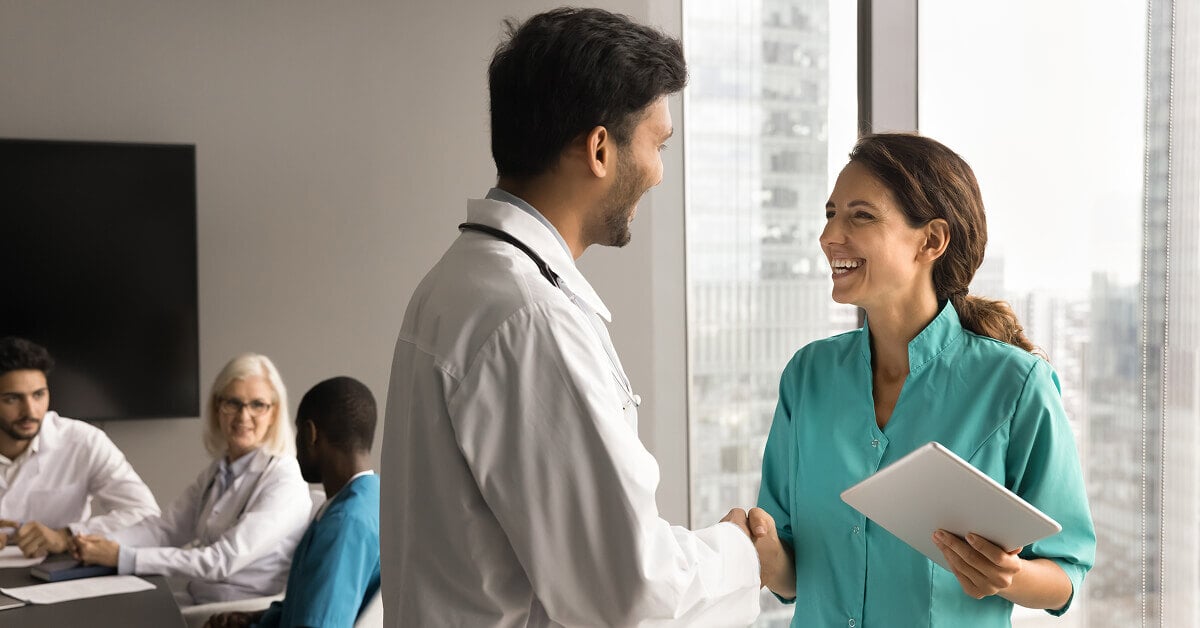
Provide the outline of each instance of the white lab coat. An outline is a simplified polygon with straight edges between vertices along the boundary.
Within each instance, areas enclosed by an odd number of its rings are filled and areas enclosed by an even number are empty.
[[[134,526],[110,535],[122,548],[121,573],[158,574],[187,578],[187,593],[195,604],[273,595],[283,591],[293,551],[305,530],[311,510],[310,494],[294,456],[273,456],[260,448],[249,455],[254,456],[247,468],[219,498],[216,478],[221,460],[214,460],[160,517],[151,517]]]
[[[388,626],[621,626],[634,625],[743,626],[753,621],[759,612],[759,564],[751,542],[736,526],[726,523],[695,531],[674,527],[659,517],[654,497],[660,474],[655,460],[638,439],[636,401],[604,328],[610,314],[553,234],[534,217],[506,202],[472,199],[467,220],[502,229],[527,244],[559,274],[575,301],[540,275],[534,263],[516,247],[482,233],[464,232],[418,286],[408,308],[396,348],[385,420],[381,501],[382,578]]]
[[[0,518],[21,521],[38,521],[52,528],[70,527],[75,533],[100,534],[131,525],[147,516],[159,514],[159,508],[151,492],[121,452],[102,430],[83,422],[62,417],[50,410],[44,416],[37,441],[37,451],[24,460],[10,487],[0,476]],[[94,509],[98,516],[90,516]]]

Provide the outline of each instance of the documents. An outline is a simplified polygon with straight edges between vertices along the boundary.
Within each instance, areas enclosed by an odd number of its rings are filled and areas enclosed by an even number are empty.
[[[1062,528],[1057,522],[937,442],[930,442],[841,493],[842,500],[938,564],[949,569],[944,557],[931,538],[936,529],[943,529],[961,537],[974,532],[1009,551],[1060,532]]]
[[[0,594],[0,610],[6,610],[12,608],[17,608],[24,606],[24,602],[4,595]]]
[[[0,568],[6,568],[29,567],[41,563],[46,557],[25,558],[19,547],[15,545],[10,545],[0,549]]]
[[[113,575],[18,587],[0,588],[0,593],[33,604],[51,604],[61,602],[116,594],[137,592],[154,589],[155,585],[135,576],[125,575]]]

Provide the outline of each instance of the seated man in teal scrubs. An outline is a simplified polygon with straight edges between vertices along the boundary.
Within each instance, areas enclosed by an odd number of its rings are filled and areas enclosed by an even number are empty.
[[[264,611],[227,613],[211,617],[205,626],[213,628],[255,626],[270,627],[349,627],[377,592],[380,585],[379,522],[379,480],[370,467],[370,454],[377,418],[376,403],[368,387],[349,377],[336,377],[317,384],[304,395],[297,412],[297,458],[305,481],[323,484],[328,499],[318,511],[296,549],[288,577],[285,598]]]

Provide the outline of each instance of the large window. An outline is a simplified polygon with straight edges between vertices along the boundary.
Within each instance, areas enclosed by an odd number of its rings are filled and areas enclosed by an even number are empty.
[[[1014,614],[1015,626],[1200,626],[1200,408],[1200,38],[1200,5],[1177,0],[1121,1],[1103,5],[1081,0],[966,3],[949,0],[921,0],[917,16],[917,128],[963,154],[978,175],[989,217],[989,251],[971,292],[1008,300],[1058,373],[1082,460],[1098,537],[1098,560],[1071,612],[1061,619],[1020,608]],[[709,525],[734,505],[749,506],[756,499],[762,451],[775,403],[779,372],[792,353],[806,342],[858,325],[854,311],[831,303],[827,268],[817,243],[825,197],[855,138],[855,3],[808,0],[686,0],[683,31],[693,78],[685,100],[692,523]],[[767,602],[763,625],[786,622],[791,613]]]
[[[685,102],[689,344],[691,387],[691,516],[695,525],[716,523],[732,506],[750,507],[757,499],[762,453],[776,401],[780,372],[793,353],[807,342],[856,326],[855,310],[830,301],[830,272],[816,240],[824,224],[823,208],[834,174],[842,167],[856,135],[855,3],[826,0],[689,0],[684,3],[684,40],[691,76]],[[787,625],[791,612],[765,596],[762,625]]]
[[[1076,433],[1098,537],[1098,558],[1074,610],[1054,625],[1120,627],[1142,625],[1200,625],[1200,549],[1195,539],[1198,520],[1197,410],[1196,187],[1196,83],[1190,83],[1190,112],[1180,108],[1185,91],[1172,98],[1172,86],[1189,85],[1170,75],[1196,77],[1195,31],[1195,16],[1166,2],[1125,2],[1108,3],[1102,12],[1084,0],[1048,3],[1028,0],[998,4],[921,0],[919,16],[920,131],[948,143],[972,163],[979,177],[989,215],[989,256],[975,289],[1013,302],[1033,342],[1045,348],[1062,381],[1063,398]],[[1019,610],[1016,625],[1051,624],[1041,613]]]

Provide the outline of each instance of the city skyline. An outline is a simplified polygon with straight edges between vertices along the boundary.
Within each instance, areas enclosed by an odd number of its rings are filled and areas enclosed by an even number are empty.
[[[1145,8],[1124,2],[1099,16],[1077,0],[1046,8],[1026,0],[1009,7],[969,7],[942,0],[920,5],[920,131],[942,141],[968,159],[979,178],[990,225],[986,260],[971,284],[973,293],[1009,301],[1032,342],[1044,351],[1062,384],[1062,399],[1078,444],[1099,537],[1098,561],[1071,613],[1060,620],[1023,608],[1014,613],[1014,626],[1123,626],[1159,614],[1158,583],[1149,583],[1153,599],[1143,599],[1129,584],[1146,570],[1157,578],[1160,557],[1167,560],[1178,592],[1200,581],[1198,548],[1168,559],[1157,545],[1160,528],[1179,539],[1185,515],[1200,504],[1188,481],[1200,480],[1200,469],[1182,454],[1200,444],[1196,386],[1172,380],[1173,397],[1164,413],[1181,442],[1164,444],[1167,466],[1157,451],[1161,431],[1142,425],[1143,410],[1155,421],[1155,379],[1143,382],[1143,339],[1161,331],[1141,319],[1146,302],[1150,319],[1167,316],[1152,305],[1164,302],[1165,242],[1153,244],[1143,267],[1144,229],[1165,234],[1165,190],[1143,203],[1143,180],[1166,181],[1164,91],[1145,99]],[[774,410],[779,372],[793,352],[808,342],[858,325],[856,313],[831,301],[827,265],[816,241],[825,220],[820,210],[857,131],[845,120],[847,89],[835,92],[832,76],[846,74],[845,21],[835,30],[832,2],[762,0],[728,9],[713,1],[685,4],[685,35],[694,76],[687,97],[688,289],[693,524],[708,525],[733,506],[752,504],[756,498],[762,449]],[[1190,214],[1175,213],[1173,276],[1183,300],[1170,302],[1176,337],[1168,356],[1175,370],[1200,377],[1196,308],[1196,171],[1173,175]],[[767,601],[762,625],[784,625],[791,612]],[[1200,623],[1200,607],[1176,604],[1172,621]],[[1164,521],[1154,513],[1160,492],[1169,499]],[[1057,25],[1082,20],[1081,28],[1064,33]],[[1159,112],[1146,137],[1146,110]],[[1150,342],[1148,371],[1156,369]],[[1180,276],[1194,281],[1179,289]]]

